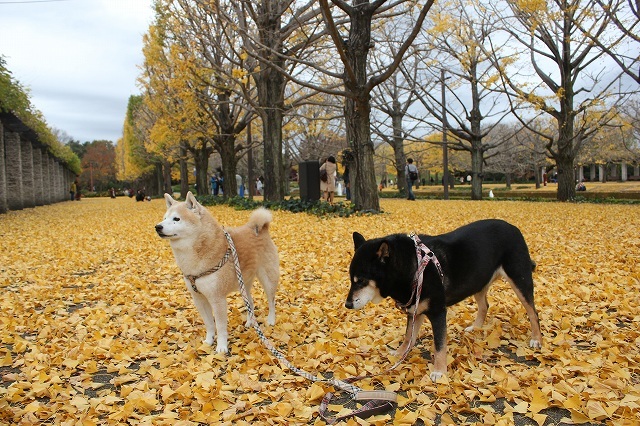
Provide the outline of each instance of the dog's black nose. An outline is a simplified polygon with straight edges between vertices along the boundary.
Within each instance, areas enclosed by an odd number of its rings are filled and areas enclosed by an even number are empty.
[[[155,228],[157,232],[158,232],[162,231],[163,227],[163,226],[159,224],[154,226],[156,227]]]
[[[347,300],[345,303],[345,307],[348,309],[353,309],[353,302],[351,300]]]

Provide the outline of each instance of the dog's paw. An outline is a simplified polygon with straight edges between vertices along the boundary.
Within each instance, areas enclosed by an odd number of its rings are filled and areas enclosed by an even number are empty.
[[[227,344],[223,344],[219,343],[216,347],[216,352],[219,353],[225,354],[228,353],[228,349]]]
[[[252,328],[257,325],[258,325],[257,321],[254,316],[253,318],[248,318],[246,322],[245,323],[245,327],[248,328]]]
[[[446,374],[443,372],[438,371],[434,371],[430,373],[430,378],[434,383],[436,382]]]
[[[540,341],[535,339],[531,339],[529,345],[532,348],[541,348],[541,343]]]
[[[267,320],[267,324],[271,326],[274,326],[276,322],[276,319],[275,314],[269,314]]]
[[[214,335],[207,335],[206,339],[202,341],[204,342],[202,343],[209,345],[209,346],[213,346],[214,342]]]
[[[469,326],[464,329],[465,332],[471,332],[475,330],[475,326],[473,324]]]

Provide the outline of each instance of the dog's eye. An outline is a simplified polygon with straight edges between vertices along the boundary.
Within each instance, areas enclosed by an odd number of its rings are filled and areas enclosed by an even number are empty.
[[[180,219],[179,217],[175,217],[174,216],[173,221],[177,222],[181,220]]]
[[[368,285],[368,280],[357,277],[354,277],[353,279],[354,285],[356,285],[358,287],[364,287]]]

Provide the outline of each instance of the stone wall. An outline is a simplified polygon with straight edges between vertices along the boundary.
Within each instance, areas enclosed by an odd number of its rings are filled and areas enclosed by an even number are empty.
[[[67,167],[65,163],[51,154],[46,147],[38,139],[36,133],[26,126],[16,117],[10,113],[0,113],[0,214],[5,213],[9,210],[17,210],[50,204],[67,200],[68,189],[75,176]]]

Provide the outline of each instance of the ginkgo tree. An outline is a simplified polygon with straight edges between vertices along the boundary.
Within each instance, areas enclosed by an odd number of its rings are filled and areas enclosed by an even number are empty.
[[[640,74],[638,70],[640,63],[640,3],[636,0],[594,0],[587,5],[594,15],[602,15],[607,17],[611,24],[607,26],[607,35],[603,38],[602,33],[594,32],[588,27],[584,27],[579,18],[574,21],[586,37],[614,61],[627,76],[640,83]]]
[[[297,162],[309,160],[319,160],[328,156],[332,155],[338,159],[337,153],[346,147],[344,132],[344,122],[339,104],[334,96],[316,92],[302,86],[292,84],[288,86],[298,91],[294,96],[305,97],[304,103],[295,108],[295,113],[290,115],[286,118],[283,130],[285,146],[285,150],[289,149],[291,158]],[[306,96],[302,94],[306,92]]]
[[[550,116],[555,124],[547,131],[541,131],[529,125],[528,128],[547,140],[546,149],[556,163],[558,178],[557,199],[563,202],[575,198],[575,182],[574,169],[577,157],[585,141],[592,137],[598,129],[614,118],[613,107],[622,101],[633,90],[620,79],[620,72],[611,72],[603,61],[605,54],[592,40],[592,35],[606,41],[609,27],[612,23],[610,15],[593,14],[593,0],[523,0],[511,2],[500,3],[490,11],[502,24],[502,32],[494,38],[494,44],[503,43],[505,35],[515,52],[521,52],[520,60],[505,66],[509,59],[505,49],[502,54],[493,49],[494,64],[501,70],[501,78],[514,113],[525,126],[533,116]],[[589,114],[595,110],[601,110],[606,106],[608,113],[598,115],[598,120],[592,120]],[[529,106],[527,110],[520,109],[524,105]]]
[[[163,166],[161,158],[154,151],[150,150],[144,139],[144,135],[141,131],[138,116],[144,107],[142,95],[132,95],[129,99],[123,127],[123,135],[117,142],[115,149],[115,166],[117,179],[134,185],[140,189],[144,189],[150,194],[161,195],[163,191],[170,191],[170,178],[168,188],[163,179]]]
[[[187,162],[187,149],[189,133],[187,125],[191,121],[185,116],[184,103],[181,97],[182,93],[182,87],[176,84],[177,72],[174,59],[175,51],[170,41],[166,28],[168,24],[162,14],[163,8],[157,8],[156,19],[150,26],[147,33],[143,37],[143,49],[144,61],[141,67],[142,72],[138,79],[143,92],[142,98],[144,103],[143,107],[136,109],[137,113],[135,126],[142,129],[142,139],[147,150],[158,153],[164,160],[165,166],[180,162],[181,197],[186,196],[189,186]],[[166,178],[171,175],[165,171],[162,175]]]
[[[344,97],[344,107],[347,139],[355,159],[354,166],[351,172],[351,183],[352,199],[357,209],[371,211],[380,211],[379,200],[376,183],[374,157],[374,145],[371,138],[371,95],[374,88],[389,78],[399,67],[406,53],[422,29],[423,24],[434,2],[430,0],[422,2],[405,1],[391,2],[384,0],[371,1],[365,0],[357,0],[350,4],[342,0],[330,0],[334,8],[330,7],[329,0],[320,0],[324,21],[338,58],[341,72],[325,70],[326,73],[342,80],[343,88],[333,93]],[[370,74],[367,66],[370,52],[375,44],[372,38],[372,25],[375,18],[382,15],[387,19],[399,16],[406,20],[405,32],[399,36],[395,52],[386,65],[374,74]],[[339,23],[344,19],[344,24]]]
[[[371,124],[374,141],[379,140],[389,145],[392,149],[392,155],[388,155],[388,159],[393,166],[393,173],[396,177],[399,195],[405,197],[407,189],[407,182],[405,170],[407,156],[405,150],[405,144],[407,140],[417,140],[430,131],[424,124],[424,117],[415,115],[422,113],[413,111],[414,106],[418,100],[414,93],[416,84],[423,84],[428,88],[433,86],[428,80],[423,83],[418,81],[416,74],[421,72],[421,57],[415,53],[415,49],[411,48],[400,66],[399,71],[395,73],[386,81],[374,88],[372,96],[372,104],[373,110]],[[378,54],[373,55],[370,67],[375,70],[383,67],[384,62],[388,60],[388,56],[380,53],[387,50],[378,48]],[[387,33],[388,38],[382,38],[379,44],[385,44],[389,40],[389,50],[393,53],[393,28],[389,28],[386,22],[377,28],[383,33]],[[384,150],[378,146],[376,153],[379,157]]]
[[[156,5],[156,23],[150,27],[145,46],[145,64],[141,80],[146,90],[147,104],[157,119],[149,134],[153,144],[171,146],[171,141],[180,148],[182,182],[186,181],[188,174],[184,161],[186,152],[190,153],[195,165],[196,185],[199,193],[207,193],[209,156],[216,150],[220,154],[223,172],[229,181],[235,181],[237,163],[246,148],[238,138],[252,118],[253,113],[247,101],[246,79],[238,69],[237,61],[242,60],[232,54],[236,50],[228,45],[234,41],[217,35],[224,33],[225,20],[219,19],[214,10],[204,14],[193,6],[190,2],[157,0]],[[237,185],[225,185],[224,197],[237,196]]]
[[[242,69],[246,71],[253,81],[256,93],[254,106],[262,124],[264,174],[264,200],[282,200],[286,191],[289,164],[284,159],[283,128],[285,115],[297,105],[298,99],[294,96],[287,98],[287,94],[292,95],[292,91],[287,92],[287,86],[292,81],[303,81],[312,74],[301,77],[299,63],[304,62],[311,56],[318,53],[312,47],[323,31],[318,24],[319,9],[315,1],[293,2],[289,0],[237,0],[228,3],[227,18],[232,25],[228,37],[236,36],[240,39],[238,52],[243,58]]]
[[[454,149],[469,152],[470,158],[471,186],[471,200],[482,200],[483,170],[489,150],[494,151],[512,135],[506,135],[502,138],[490,138],[486,137],[511,113],[507,103],[502,101],[496,87],[500,74],[491,60],[491,51],[500,52],[498,47],[491,48],[490,37],[497,31],[495,23],[482,13],[482,3],[475,0],[453,0],[436,5],[432,14],[433,25],[426,34],[424,42],[418,52],[423,64],[421,72],[415,74],[414,92],[423,106],[438,123],[456,138],[449,146]],[[435,81],[440,83],[433,87]]]
[[[167,1],[167,8],[173,12],[171,19],[175,28],[172,32],[174,41],[184,52],[187,71],[183,79],[190,87],[190,92],[194,93],[193,102],[193,127],[201,137],[210,141],[211,145],[220,156],[222,164],[222,170],[226,179],[235,179],[238,161],[248,150],[253,148],[252,143],[246,143],[245,131],[255,115],[256,89],[252,86],[244,64],[248,56],[241,50],[241,39],[234,32],[238,25],[227,18],[232,6],[227,2],[205,3],[182,0]],[[202,151],[202,155],[194,151],[195,162],[202,168],[206,167],[210,151]],[[233,185],[225,185],[224,196],[237,196],[237,187]],[[197,176],[199,185],[207,186],[206,176]]]

